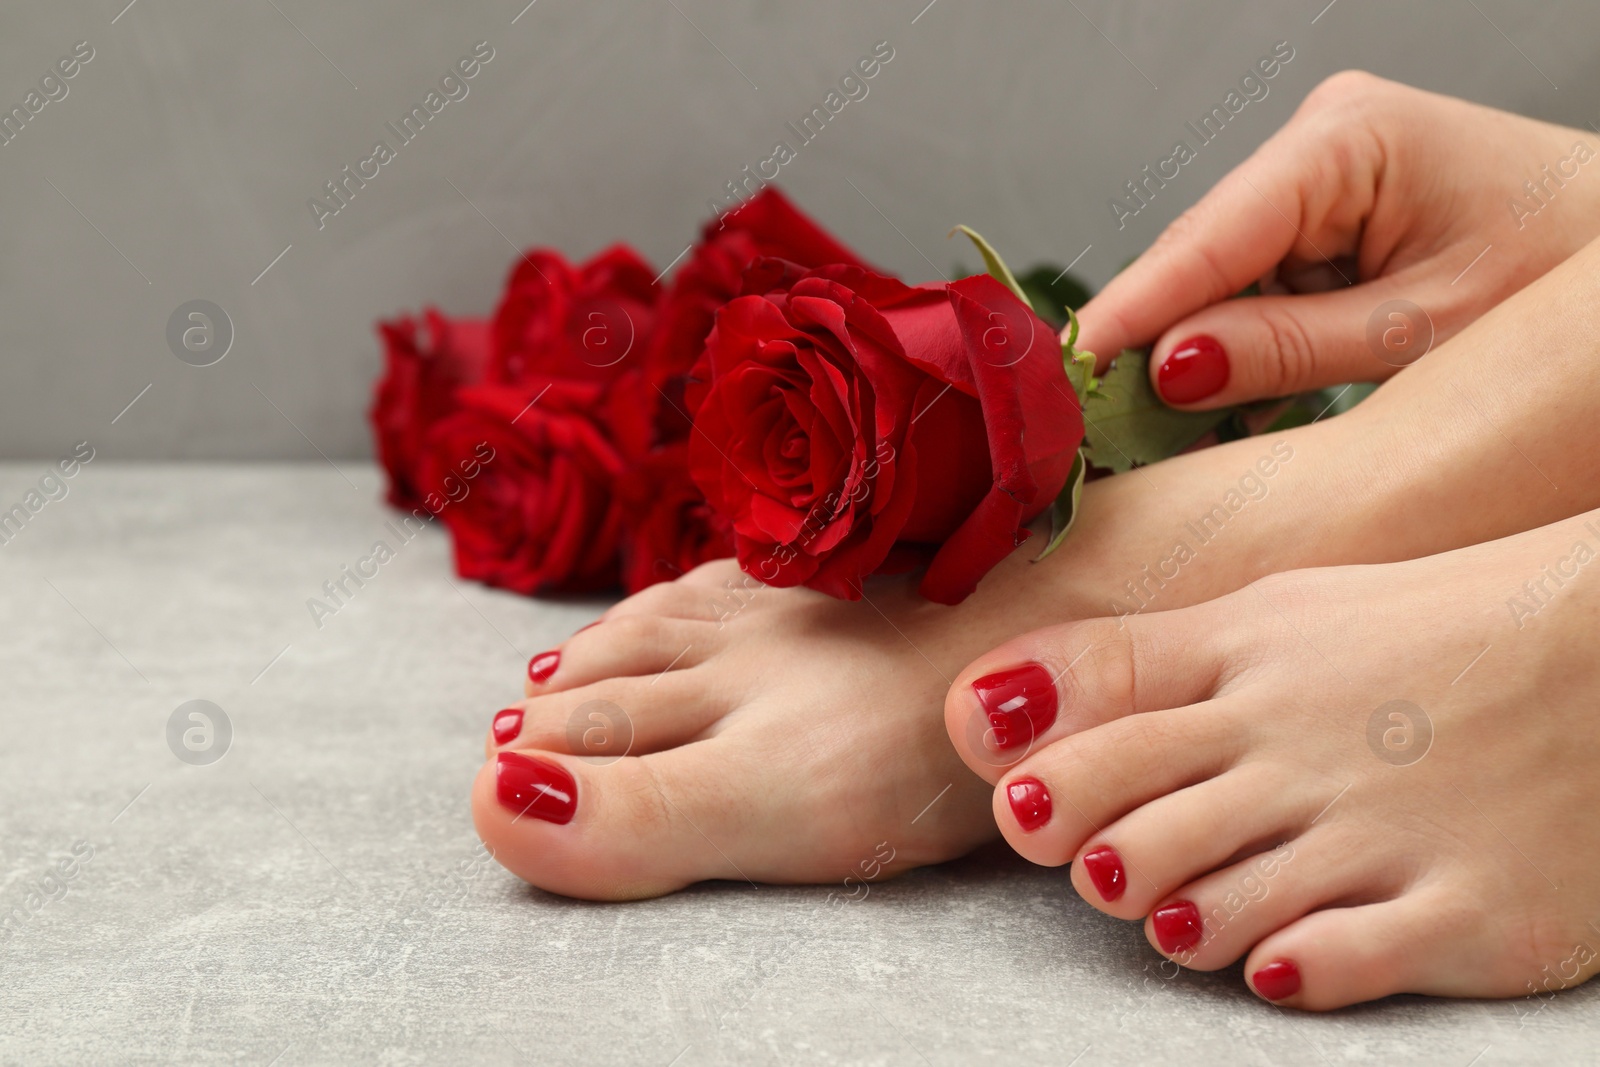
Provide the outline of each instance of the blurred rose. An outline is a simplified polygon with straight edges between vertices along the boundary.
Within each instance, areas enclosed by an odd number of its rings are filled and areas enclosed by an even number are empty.
[[[457,569],[461,576],[527,594],[592,591],[613,588],[618,582],[622,511],[616,485],[626,466],[592,416],[602,391],[598,383],[561,381],[535,389],[497,384],[459,390],[460,409],[435,426],[427,438],[420,477],[424,485],[449,485],[443,479],[454,476],[464,487],[440,513],[452,535]],[[479,469],[470,474],[460,466],[467,457],[477,457]]]
[[[370,417],[375,433],[378,457],[388,476],[387,500],[394,506],[411,510],[422,506],[425,493],[417,484],[418,460],[424,436],[433,425],[457,408],[456,389],[483,381],[491,356],[491,333],[488,321],[477,319],[449,319],[429,308],[421,325],[409,316],[377,324],[385,352],[385,370],[376,387]]]

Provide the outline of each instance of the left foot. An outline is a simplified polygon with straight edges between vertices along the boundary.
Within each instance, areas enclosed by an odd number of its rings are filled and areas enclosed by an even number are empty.
[[[1303,571],[1269,577],[1213,602],[1180,610],[1052,627],[1010,641],[963,670],[947,698],[946,727],[967,764],[996,785],[992,809],[1005,838],[1025,857],[1044,866],[1072,863],[1071,882],[1087,902],[1115,917],[1142,920],[1152,946],[1183,965],[1213,971],[1246,956],[1245,973],[1254,992],[1281,1004],[1320,1011],[1397,993],[1513,997],[1573,987],[1600,970],[1600,774],[1600,672],[1591,641],[1600,617],[1600,575],[1583,573],[1600,554],[1600,511],[1504,540],[1405,563]],[[992,676],[1034,663],[1047,682],[1021,696],[1024,704],[1056,703],[1102,725],[1076,733],[1062,720],[1036,738],[1012,737],[1021,759],[999,768],[981,699]]]

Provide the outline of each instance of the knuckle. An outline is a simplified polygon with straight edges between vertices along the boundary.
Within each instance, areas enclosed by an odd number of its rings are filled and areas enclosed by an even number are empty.
[[[608,621],[607,627],[611,632],[607,637],[628,647],[649,643],[657,637],[662,629],[661,618],[652,614],[630,614]]]
[[[1263,314],[1262,321],[1269,343],[1263,358],[1256,370],[1261,396],[1281,396],[1301,389],[1314,379],[1316,356],[1313,340],[1298,316],[1282,310],[1273,310]]]
[[[1347,105],[1354,102],[1363,100],[1392,87],[1392,83],[1362,70],[1348,69],[1330,75],[1318,84],[1305,98],[1302,109],[1308,112]]]
[[[1135,703],[1137,658],[1134,637],[1129,627],[1119,620],[1100,619],[1081,622],[1067,627],[1059,647],[1061,676],[1058,685],[1062,692],[1064,706],[1083,709],[1101,722],[1121,717],[1131,711]]]

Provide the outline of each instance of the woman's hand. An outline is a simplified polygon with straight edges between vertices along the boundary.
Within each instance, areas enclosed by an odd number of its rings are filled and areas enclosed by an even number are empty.
[[[1156,243],[1082,310],[1080,346],[1099,354],[1101,367],[1122,348],[1154,343],[1150,367],[1153,384],[1176,407],[1209,408],[1347,382],[1383,380],[1578,250],[1600,231],[1600,138],[1393,83],[1361,72],[1343,72],[1318,85],[1283,129],[1166,229]],[[1258,281],[1263,296],[1229,299]]]

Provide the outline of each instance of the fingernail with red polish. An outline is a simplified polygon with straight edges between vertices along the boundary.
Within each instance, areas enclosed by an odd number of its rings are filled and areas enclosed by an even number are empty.
[[[576,781],[566,770],[556,763],[514,752],[502,752],[497,755],[496,774],[497,796],[500,804],[520,817],[529,816],[557,824],[565,824],[573,818],[576,805]]]
[[[585,625],[575,632],[574,636],[583,632],[600,624],[600,620],[598,619]]]
[[[1085,869],[1100,895],[1107,902],[1115,901],[1123,895],[1126,885],[1126,876],[1122,862],[1116,850],[1107,845],[1083,855],[1081,859]]]
[[[973,682],[972,687],[993,731],[995,748],[1004,750],[1029,744],[1053,725],[1057,715],[1057,693],[1051,675],[1039,664],[1027,664],[985,676]]]
[[[524,714],[523,710],[519,708],[506,708],[497,713],[493,719],[492,730],[496,744],[505,744],[517,737],[521,730]]]
[[[1163,399],[1172,404],[1191,404],[1214,395],[1226,385],[1231,375],[1226,351],[1217,340],[1207,335],[1197,335],[1178,344],[1159,368],[1157,374],[1158,389]]]
[[[1201,916],[1195,904],[1187,901],[1176,901],[1156,909],[1152,915],[1152,923],[1158,944],[1167,955],[1175,955],[1193,948],[1200,941],[1203,931]]]
[[[1023,832],[1033,832],[1046,824],[1051,819],[1052,805],[1050,796],[1044,784],[1035,778],[1028,777],[1015,780],[1007,786],[1007,798],[1014,816]]]
[[[1263,967],[1251,976],[1251,983],[1259,995],[1270,1001],[1279,1001],[1297,993],[1301,987],[1301,977],[1296,964],[1292,961],[1280,958]]]
[[[531,659],[528,666],[528,676],[533,682],[541,684],[547,681],[555,672],[559,666],[560,658],[559,649],[540,653]]]

